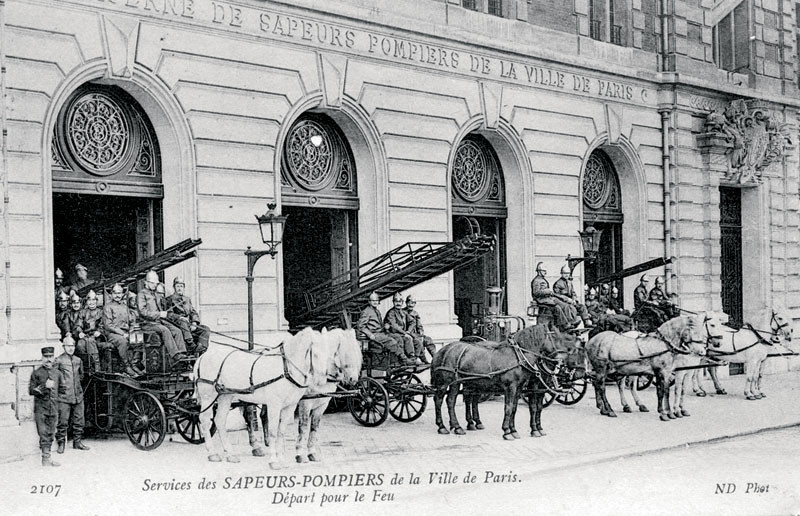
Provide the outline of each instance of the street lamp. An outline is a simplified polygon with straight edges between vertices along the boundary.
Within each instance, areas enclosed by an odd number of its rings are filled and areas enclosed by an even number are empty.
[[[286,221],[288,217],[283,215],[277,215],[275,209],[277,204],[273,203],[268,203],[268,210],[266,214],[255,216],[258,222],[262,238],[262,242],[268,246],[268,249],[252,251],[250,245],[245,252],[248,261],[246,279],[248,286],[248,349],[252,351],[254,338],[253,307],[253,294],[252,289],[254,279],[253,272],[256,262],[263,256],[268,254],[274,259],[277,252],[277,246],[280,245]]]
[[[578,231],[584,253],[584,257],[571,257],[569,254],[566,259],[570,272],[570,276],[572,276],[572,272],[577,265],[578,264],[584,261],[592,262],[596,259],[599,249],[603,229],[599,230],[590,224],[582,231]]]

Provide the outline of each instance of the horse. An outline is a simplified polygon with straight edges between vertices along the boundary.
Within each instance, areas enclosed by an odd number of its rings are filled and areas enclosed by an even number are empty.
[[[335,370],[329,370],[327,382],[319,388],[309,387],[306,396],[315,396],[301,399],[298,405],[296,414],[298,421],[298,437],[296,443],[296,460],[300,463],[321,461],[321,455],[317,440],[319,427],[322,416],[331,400],[329,396],[315,397],[324,394],[329,394],[336,391],[337,384],[353,385],[359,380],[362,363],[361,343],[356,338],[355,330],[351,329],[344,330],[338,329],[327,331],[323,328],[322,337],[335,341],[333,361],[332,365]],[[265,443],[269,442],[265,431]],[[265,421],[263,426],[266,430],[268,425]]]
[[[698,371],[704,358],[701,356],[693,354],[683,354],[676,356],[674,366],[674,381],[670,387],[674,400],[670,417],[677,418],[690,416],[689,412],[683,405],[684,396],[686,384],[689,378]],[[704,318],[704,329],[708,344],[706,348],[706,356],[720,348],[724,334],[723,327],[717,315],[701,314]]]
[[[470,397],[467,405],[477,418],[477,392],[492,392],[502,388],[504,395],[504,418],[502,426],[504,440],[519,439],[514,423],[520,389],[533,377],[541,378],[544,368],[553,369],[555,364],[577,348],[575,335],[561,332],[551,325],[538,324],[521,330],[503,342],[485,342],[475,343],[460,341],[448,344],[435,354],[431,366],[431,380],[434,393],[437,426],[439,434],[449,434],[443,423],[441,405],[446,393],[451,430],[458,435],[464,435],[455,413],[455,406],[460,384],[465,383],[465,397]],[[529,395],[529,407],[531,418],[531,436],[541,435],[541,412],[543,405],[544,391],[534,389]],[[573,360],[572,366],[579,368],[583,364],[578,360]]]
[[[719,349],[709,349],[708,358],[722,360],[731,363],[740,363],[745,365],[746,379],[744,393],[747,400],[755,400],[767,397],[761,390],[761,382],[763,365],[769,355],[783,340],[791,342],[793,335],[793,327],[789,318],[781,312],[771,308],[769,318],[769,331],[756,329],[751,325],[746,324],[738,331],[724,325],[722,344]],[[702,397],[707,393],[701,387],[700,376],[700,370],[696,370],[692,376],[692,384],[695,394]],[[719,381],[715,367],[711,367],[709,371],[717,394],[723,395],[727,393]]]
[[[654,334],[634,338],[607,331],[592,337],[586,345],[587,354],[593,370],[593,382],[596,394],[596,402],[601,414],[611,417],[617,417],[605,396],[605,382],[608,377],[615,379],[620,376],[638,375],[647,372],[652,373],[655,377],[660,417],[664,422],[670,419],[668,383],[674,368],[675,357],[680,354],[705,354],[706,342],[704,316],[695,317],[679,316],[662,324]]]
[[[689,412],[683,406],[683,398],[688,370],[697,368],[702,358],[693,354],[680,354],[675,356],[674,371],[674,381],[670,382],[674,402],[671,407],[671,418],[690,416]],[[650,412],[637,395],[636,376],[621,377],[616,381],[624,413],[632,412],[624,393],[623,383],[629,390],[640,412]],[[704,331],[708,342],[713,347],[707,348],[706,352],[719,346],[722,338],[722,326],[717,315],[712,313],[701,314],[704,320]],[[635,337],[642,335],[636,332],[629,332],[626,336]]]
[[[202,356],[196,361],[193,371],[195,391],[200,407],[200,427],[211,462],[219,462],[223,459],[216,450],[216,442],[213,437],[218,438],[227,462],[240,462],[237,457],[230,454],[226,428],[227,417],[232,403],[238,401],[267,406],[270,413],[278,415],[269,421],[268,436],[275,446],[270,448],[270,467],[276,469],[283,466],[283,449],[285,430],[301,398],[309,388],[323,389],[328,381],[328,373],[334,365],[335,348],[332,339],[324,339],[319,332],[307,328],[278,345],[260,352],[251,352],[226,344],[213,342]],[[213,418],[217,431],[215,436],[211,436],[212,406],[216,403],[217,410]]]

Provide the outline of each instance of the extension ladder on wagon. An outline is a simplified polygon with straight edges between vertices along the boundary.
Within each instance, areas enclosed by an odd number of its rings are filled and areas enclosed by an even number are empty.
[[[395,292],[402,291],[461,266],[468,264],[494,248],[496,238],[492,235],[473,234],[455,242],[445,243],[433,243],[411,242],[398,247],[326,282],[305,293],[306,310],[289,320],[293,329],[301,329],[305,327],[319,328],[325,325],[339,324],[349,327],[349,321],[343,321],[344,316],[349,319],[366,305],[371,292],[376,292],[382,300],[392,296]]]

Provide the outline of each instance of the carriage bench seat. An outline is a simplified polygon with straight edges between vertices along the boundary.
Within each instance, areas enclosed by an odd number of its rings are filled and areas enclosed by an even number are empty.
[[[538,303],[536,300],[532,300],[528,306],[527,313],[529,319],[532,325],[543,324],[547,324],[554,320],[554,317],[550,306],[548,305]]]

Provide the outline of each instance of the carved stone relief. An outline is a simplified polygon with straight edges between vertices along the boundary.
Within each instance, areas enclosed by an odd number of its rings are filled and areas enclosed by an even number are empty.
[[[757,101],[740,99],[731,102],[723,110],[719,109],[708,114],[705,123],[705,132],[701,138],[701,146],[708,147],[721,144],[727,149],[728,169],[725,179],[740,184],[758,184],[761,180],[763,170],[773,163],[780,162],[793,146],[794,125],[779,121],[767,108]]]

